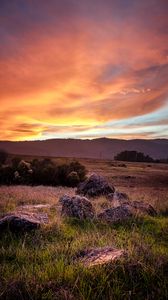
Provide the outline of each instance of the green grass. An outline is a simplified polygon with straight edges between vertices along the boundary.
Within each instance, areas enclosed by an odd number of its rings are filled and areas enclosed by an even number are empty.
[[[1,283],[0,294],[1,299],[20,299],[69,299],[69,297],[74,297],[71,299],[166,299],[168,291],[167,289],[168,281],[167,275],[168,269],[168,219],[163,217],[151,218],[147,217],[125,223],[112,226],[102,224],[94,222],[80,222],[76,220],[69,221],[67,220],[58,225],[54,224],[33,233],[18,236],[7,232],[1,235],[0,244],[0,269]],[[127,256],[115,263],[109,265],[87,269],[75,262],[75,258],[80,251],[89,247],[97,247],[107,245],[126,249]]]

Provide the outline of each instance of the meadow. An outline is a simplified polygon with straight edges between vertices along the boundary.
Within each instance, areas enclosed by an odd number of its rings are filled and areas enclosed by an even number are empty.
[[[75,188],[62,187],[26,186],[0,186],[0,215],[14,210],[20,205],[50,204],[50,206],[41,208],[38,210],[48,213],[50,221],[48,225],[43,226],[37,231],[20,235],[14,234],[9,231],[0,234],[0,299],[22,299],[26,300],[33,299],[67,299],[84,300],[105,299],[109,300],[126,299],[168,299],[168,177],[168,165],[164,164],[115,162],[108,160],[79,159],[80,163],[86,166],[89,175],[94,172],[106,177],[111,184],[119,191],[127,194],[131,200],[141,200],[152,204],[159,214],[155,217],[140,216],[123,223],[113,225],[105,224],[95,221],[81,221],[62,218],[60,214],[61,210],[60,197],[65,194],[75,195]],[[112,246],[125,250],[127,254],[115,262],[105,265],[88,268],[84,267],[80,262],[76,262],[76,257],[85,249],[104,246]],[[98,214],[104,208],[112,206],[110,202],[102,196],[91,200]],[[66,162],[69,159],[60,159]],[[52,158],[54,161],[61,160]]]

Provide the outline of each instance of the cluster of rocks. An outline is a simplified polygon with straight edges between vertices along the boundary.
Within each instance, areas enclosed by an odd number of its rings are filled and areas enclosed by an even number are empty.
[[[93,174],[81,184],[78,187],[76,193],[78,194],[72,197],[66,195],[62,196],[59,201],[62,206],[61,215],[67,217],[76,218],[80,220],[90,219],[96,219],[105,222],[110,223],[114,223],[124,221],[140,214],[147,214],[151,216],[155,216],[157,214],[154,208],[149,204],[145,203],[141,201],[130,201],[127,195],[123,193],[116,191],[114,187],[110,185],[104,177],[94,174]],[[5,216],[0,219],[0,231],[8,228],[13,231],[26,231],[33,230],[39,228],[41,224],[48,223],[48,218],[47,214],[34,213],[30,211],[26,210],[26,212],[22,211],[18,211],[11,214]],[[100,213],[97,216],[91,201],[91,197],[96,197],[104,194],[111,203],[111,208],[105,209]],[[86,196],[90,198],[88,200]]]
[[[114,223],[118,222],[123,221],[137,215],[142,214],[147,214],[151,216],[155,216],[157,214],[153,207],[149,204],[145,203],[141,201],[130,201],[128,197],[125,193],[121,193],[115,190],[115,188],[109,184],[105,178],[99,175],[93,174],[85,181],[79,185],[76,192],[78,194],[72,198],[66,195],[61,198],[60,201],[62,204],[62,215],[69,217],[75,217],[79,219],[91,219],[95,218],[98,220],[104,221],[108,223]],[[93,206],[90,200],[83,196],[83,195],[90,198],[102,195],[106,196],[111,203],[112,207],[104,210],[96,216]]]
[[[80,220],[90,219],[89,220],[95,219],[102,222],[113,224],[113,223],[122,222],[140,214],[147,214],[154,217],[157,214],[153,207],[150,205],[141,201],[130,201],[128,196],[124,193],[117,192],[114,187],[109,184],[104,177],[94,174],[88,178],[88,179],[78,186],[75,196],[63,195],[58,202],[62,205],[61,214],[62,216],[70,218],[76,218]],[[8,229],[17,233],[30,231],[38,229],[43,224],[47,224],[49,221],[47,213],[40,213],[39,209],[51,208],[50,204],[38,204],[36,205],[25,205],[13,213],[7,214],[0,219],[0,231]],[[82,263],[84,266],[89,268],[98,265],[106,264],[118,259],[126,255],[126,252],[122,249],[118,249],[110,247],[106,247],[100,248],[82,250],[75,258],[75,261]],[[111,205],[111,208],[105,209],[97,215],[91,201],[93,197],[102,196],[100,195],[106,196]]]

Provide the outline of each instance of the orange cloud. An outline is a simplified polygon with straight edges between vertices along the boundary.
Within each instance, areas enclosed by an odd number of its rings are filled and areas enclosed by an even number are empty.
[[[106,122],[128,118],[153,112],[166,104],[168,92],[167,87],[168,61],[168,46],[165,41],[165,26],[167,21],[164,6],[164,1],[160,2],[158,13],[150,0],[148,4],[135,1],[134,7],[126,8],[121,0],[121,6],[117,4],[113,5],[108,1],[103,2],[99,0],[96,7],[88,1],[84,4],[71,6],[69,1],[64,0],[62,4],[58,1],[56,5],[52,0],[50,5],[44,1],[38,2],[35,6],[31,0],[27,10],[32,21],[30,26],[28,20],[21,8],[17,10],[18,6],[13,4],[12,8],[14,12],[12,19],[0,19],[4,28],[4,45],[0,50],[0,83],[1,105],[0,118],[2,122],[0,139],[9,139],[13,140],[41,138],[48,127],[53,128],[52,133],[62,132],[62,127],[69,132],[67,126],[75,126],[72,131],[77,133],[84,128],[89,130],[97,125],[102,125]],[[145,12],[148,6],[151,8],[151,16],[147,21]],[[37,21],[33,8],[38,8]],[[24,26],[19,28],[19,22]],[[22,129],[20,124],[25,124]],[[97,11],[93,10],[97,7]]]

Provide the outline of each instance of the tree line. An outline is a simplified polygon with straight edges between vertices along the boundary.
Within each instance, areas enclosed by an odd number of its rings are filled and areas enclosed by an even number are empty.
[[[134,151],[136,150],[130,151],[126,150],[117,154],[114,158],[115,160],[120,161],[137,162],[146,162],[153,163],[168,163],[168,158],[166,159],[154,159],[148,155],[143,154],[145,153]]]

